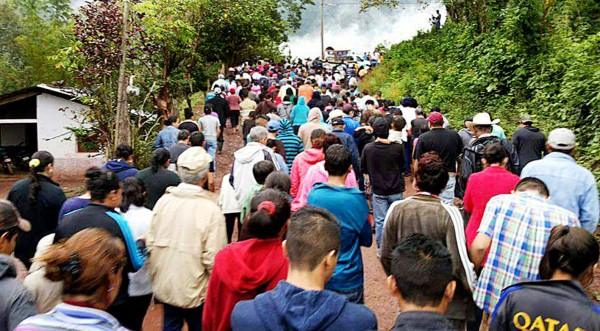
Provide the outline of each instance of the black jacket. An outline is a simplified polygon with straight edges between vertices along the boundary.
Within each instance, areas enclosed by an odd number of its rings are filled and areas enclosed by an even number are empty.
[[[519,283],[508,287],[503,291],[492,317],[490,331],[499,330],[513,331],[522,330],[563,330],[563,326],[568,325],[564,330],[600,330],[600,308],[590,299],[580,283],[576,281],[538,281]],[[515,326],[515,321],[521,323],[520,327]]]
[[[206,102],[207,104],[211,104],[213,108],[213,111],[217,113],[218,115],[221,127],[225,127],[226,124],[226,120],[229,113],[229,106],[226,100],[220,96],[218,94]]]
[[[516,130],[512,137],[512,143],[518,154],[520,163],[519,168],[519,174],[528,163],[532,161],[541,159],[546,150],[545,148],[546,140],[545,136],[538,128],[532,127],[526,127]]]
[[[454,326],[444,315],[433,312],[418,311],[420,312],[411,311],[410,312],[400,313],[392,330],[393,331],[454,331],[458,330]]]
[[[28,200],[29,186],[31,182],[30,178],[23,179],[14,184],[9,193],[7,199],[15,205],[22,217],[31,223],[31,231],[22,233],[18,236],[15,251],[15,257],[19,258],[28,268],[31,264],[30,259],[34,256],[39,240],[45,236],[55,231],[57,225],[59,212],[66,199],[65,195],[59,185],[46,176],[41,175],[37,175],[41,188],[38,194],[36,204],[30,204]]]

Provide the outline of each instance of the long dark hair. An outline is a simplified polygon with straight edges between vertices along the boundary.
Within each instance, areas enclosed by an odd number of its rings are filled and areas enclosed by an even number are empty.
[[[159,148],[154,151],[151,160],[151,169],[153,173],[159,172],[158,171],[161,166],[165,166],[168,160],[169,161],[171,156],[169,151],[163,148]]]
[[[539,269],[541,279],[550,279],[556,270],[560,270],[576,278],[580,276],[592,266],[598,262],[600,253],[599,245],[596,239],[589,233],[582,229],[560,225],[554,227],[551,232],[546,249],[545,253],[541,261]]]
[[[122,202],[119,208],[121,212],[126,213],[129,209],[132,204],[139,207],[143,206],[145,202],[146,194],[145,196],[146,191],[144,183],[139,179],[135,177],[128,177],[123,181],[122,196],[123,197]]]
[[[87,186],[90,192],[91,200],[94,201],[100,202],[104,201],[110,192],[113,191],[118,190],[120,186],[119,180],[116,174],[112,172],[105,169],[95,168],[91,168],[86,172],[87,182]]]
[[[252,238],[263,239],[277,238],[282,228],[290,217],[291,213],[291,207],[289,197],[286,193],[273,189],[266,189],[252,199],[251,204],[251,214],[246,219],[243,225],[241,240],[252,239]]]
[[[41,183],[40,185],[38,174],[45,171],[46,167],[54,162],[54,158],[50,152],[44,151],[38,151],[33,154],[29,163],[30,168],[30,172],[28,177],[31,181],[29,185],[28,200],[29,204],[36,204],[37,202],[38,194],[41,189]]]

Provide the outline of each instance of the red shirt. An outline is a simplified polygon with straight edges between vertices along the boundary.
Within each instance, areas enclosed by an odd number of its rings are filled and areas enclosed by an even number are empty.
[[[504,168],[499,166],[491,166],[478,173],[474,173],[469,177],[463,201],[465,210],[472,214],[465,229],[467,245],[469,249],[476,236],[488,201],[494,196],[502,194],[510,194],[520,179],[518,176],[513,174]]]
[[[279,237],[271,239],[251,239],[240,242],[232,243],[219,252],[216,256],[206,295],[201,329],[211,331],[231,330],[231,316],[234,306],[240,301],[253,299],[258,295],[275,288],[279,281],[286,279],[288,270],[288,260],[283,256],[282,247],[282,241]]]

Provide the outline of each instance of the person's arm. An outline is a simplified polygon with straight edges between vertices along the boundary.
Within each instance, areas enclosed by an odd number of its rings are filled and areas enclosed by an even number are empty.
[[[15,330],[19,324],[29,317],[36,315],[37,312],[35,299],[31,293],[26,289],[24,288],[20,290],[13,296],[13,300],[9,304],[7,315],[9,315],[4,318],[9,322],[7,323],[8,329],[6,330]]]
[[[226,223],[223,215],[219,213],[214,213],[212,216],[212,222],[206,230],[203,240],[201,260],[203,265],[209,273],[212,271],[216,254],[227,245]]]
[[[385,224],[384,229],[382,236],[381,243],[381,255],[380,260],[386,274],[389,276],[391,267],[392,253],[393,249],[397,246],[398,242],[398,238],[402,236],[401,230],[398,223],[402,215],[397,214],[391,207],[386,216],[384,223]]]
[[[594,176],[590,176],[589,185],[586,191],[582,197],[581,206],[579,214],[579,219],[583,228],[589,232],[593,234],[598,226],[599,216],[599,203],[597,187],[596,183],[593,177]]]
[[[301,180],[299,172],[299,166],[297,160],[298,160],[298,156],[295,157],[297,158],[293,161],[292,166],[290,177],[291,181],[291,196],[295,198],[297,196],[300,186]]]
[[[467,184],[467,185],[463,199],[463,205],[465,209],[468,213],[472,213],[474,205],[472,193],[473,189],[473,180],[471,177],[471,179]]]
[[[162,137],[161,133],[159,132],[157,136],[157,138],[154,144],[154,148],[157,149],[162,147],[163,146]]]
[[[371,224],[368,220],[368,215],[364,222],[363,226],[359,235],[359,240],[360,246],[367,247],[371,247],[373,242],[373,236],[372,231]]]
[[[492,239],[486,235],[482,233],[478,233],[473,242],[469,251],[470,258],[475,267],[479,269],[485,257],[487,251],[491,245]]]
[[[139,250],[136,242],[126,221],[122,217],[121,215],[115,212],[108,212],[107,214],[114,219],[122,234],[127,251],[127,254],[131,263],[133,271],[138,271],[144,265],[146,256]]]
[[[368,175],[368,165],[366,151],[363,150],[363,153],[361,157],[361,167],[360,169],[363,174]]]

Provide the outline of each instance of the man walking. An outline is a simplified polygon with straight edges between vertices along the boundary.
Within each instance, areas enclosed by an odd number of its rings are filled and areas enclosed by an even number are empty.
[[[453,203],[456,178],[457,161],[463,148],[463,142],[459,135],[454,131],[443,128],[444,123],[444,119],[441,113],[432,111],[427,119],[429,125],[430,131],[424,133],[418,137],[414,155],[414,159],[418,160],[423,153],[436,152],[443,160],[449,175],[449,179],[445,189],[440,195],[440,199],[449,203]],[[416,160],[413,168],[416,168]]]
[[[227,244],[227,238],[224,218],[219,207],[202,188],[212,158],[200,147],[191,147],[180,155],[178,162],[178,173],[183,183],[175,187],[170,187],[153,209],[154,215],[147,238],[147,244],[149,256],[147,263],[152,281],[155,298],[164,304],[164,321],[163,330],[181,330],[185,319],[189,330],[201,330],[203,305],[215,255]]]
[[[368,174],[373,194],[373,212],[375,220],[375,228],[377,248],[377,254],[380,255],[381,240],[383,231],[384,221],[388,210],[394,201],[402,200],[405,189],[405,184],[404,177],[402,172],[404,168],[404,150],[402,144],[394,143],[388,140],[389,132],[389,127],[385,118],[377,118],[373,123],[373,132],[376,136],[376,140],[366,145],[363,151],[361,162],[361,168],[364,174]]]
[[[574,214],[567,210],[547,202],[548,196],[548,188],[541,180],[529,177],[521,180],[517,185],[513,194],[506,194],[493,197],[488,203],[476,237],[470,249],[470,257],[476,268],[480,268],[488,252],[487,258],[474,292],[474,300],[478,307],[484,311],[481,330],[486,330],[489,325],[491,316],[500,296],[502,289],[520,280],[539,280],[539,267],[552,227],[559,225],[564,225],[572,227],[581,227]]]
[[[360,159],[358,149],[355,142],[353,137],[349,135],[345,132],[345,122],[342,117],[336,117],[331,120],[332,129],[331,133],[338,137],[344,146],[351,152],[352,164],[357,180],[360,180]]]
[[[218,118],[212,115],[213,109],[213,105],[207,104],[204,111],[204,115],[199,122],[201,126],[201,132],[203,133],[205,142],[205,149],[213,159],[214,163],[218,142],[218,137],[220,136],[222,128]]]
[[[518,154],[520,163],[519,170],[520,174],[525,166],[532,161],[539,160],[545,152],[546,138],[539,128],[533,127],[533,121],[530,115],[525,114],[520,117],[520,128],[514,132],[512,139],[512,143]]]
[[[345,296],[351,303],[364,304],[364,280],[362,256],[360,247],[370,247],[372,243],[371,225],[368,221],[369,209],[364,193],[355,188],[345,188],[346,179],[351,169],[351,155],[346,147],[337,144],[329,147],[325,159],[325,168],[329,175],[327,183],[317,183],[309,194],[307,201],[308,205],[323,208],[334,214],[340,222],[343,230],[341,235],[342,245],[340,250],[338,264],[332,277],[327,284],[325,288]]]
[[[597,185],[593,174],[587,169],[579,165],[573,157],[575,152],[576,136],[571,130],[564,128],[559,128],[550,132],[546,148],[548,152],[544,159],[531,162],[524,168],[520,178],[531,177],[539,178],[548,186],[551,202],[572,212],[577,216],[583,228],[592,233],[596,230],[599,219],[599,205]]]

